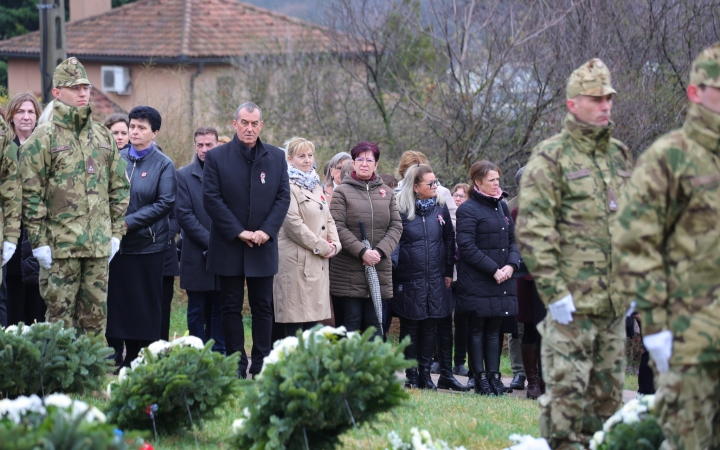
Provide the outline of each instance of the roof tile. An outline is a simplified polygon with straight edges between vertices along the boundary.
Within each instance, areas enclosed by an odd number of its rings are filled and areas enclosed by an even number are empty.
[[[276,54],[286,52],[293,48],[311,52],[325,51],[331,44],[330,34],[327,29],[305,21],[233,0],[139,0],[103,14],[66,24],[67,54],[77,56],[105,56],[166,59],[191,58],[222,58],[260,54]],[[39,55],[40,36],[38,31],[0,42],[0,56],[22,55]]]

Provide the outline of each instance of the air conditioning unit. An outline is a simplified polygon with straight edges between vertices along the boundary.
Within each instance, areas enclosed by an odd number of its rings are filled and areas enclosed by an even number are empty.
[[[103,92],[113,92],[119,95],[130,95],[132,90],[132,82],[130,76],[129,68],[120,66],[101,66],[102,88]]]

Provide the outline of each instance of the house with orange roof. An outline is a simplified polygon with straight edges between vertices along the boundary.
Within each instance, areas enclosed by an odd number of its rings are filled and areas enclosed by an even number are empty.
[[[171,116],[186,121],[191,128],[204,116],[209,106],[222,109],[230,90],[235,90],[233,65],[242,64],[243,59],[261,56],[271,57],[299,51],[306,53],[327,53],[333,39],[327,29],[305,21],[234,0],[142,0],[111,9],[109,0],[71,0],[71,21],[66,24],[66,39],[67,55],[77,57],[84,65],[93,87],[93,104],[100,116],[120,110],[128,111],[136,105],[145,104],[157,108],[165,118]],[[39,94],[42,88],[39,67],[40,47],[40,32],[33,32],[0,42],[0,56],[8,57],[8,88],[10,95],[27,91]]]

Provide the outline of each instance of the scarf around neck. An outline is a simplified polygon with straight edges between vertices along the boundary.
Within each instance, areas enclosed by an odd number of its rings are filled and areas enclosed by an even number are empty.
[[[416,212],[423,217],[426,213],[434,208],[436,203],[436,196],[428,199],[416,199],[415,204]]]
[[[290,165],[288,168],[289,181],[302,188],[312,191],[319,183],[319,179],[314,169],[307,173],[301,171],[293,166]]]
[[[499,199],[503,196],[503,192],[501,189],[497,196],[494,196],[486,194],[477,188],[477,186],[474,186],[473,189],[478,193],[486,197],[495,198],[495,199]]]

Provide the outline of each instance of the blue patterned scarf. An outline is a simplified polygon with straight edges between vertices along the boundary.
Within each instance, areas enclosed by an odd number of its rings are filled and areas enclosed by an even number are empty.
[[[288,173],[290,182],[294,183],[298,186],[307,190],[311,191],[319,184],[319,179],[317,174],[314,169],[307,173],[303,172],[299,170],[293,166],[289,165],[288,168]]]
[[[436,197],[431,198],[422,200],[416,199],[415,203],[416,213],[422,216],[426,215],[427,212],[433,209],[436,203]]]

